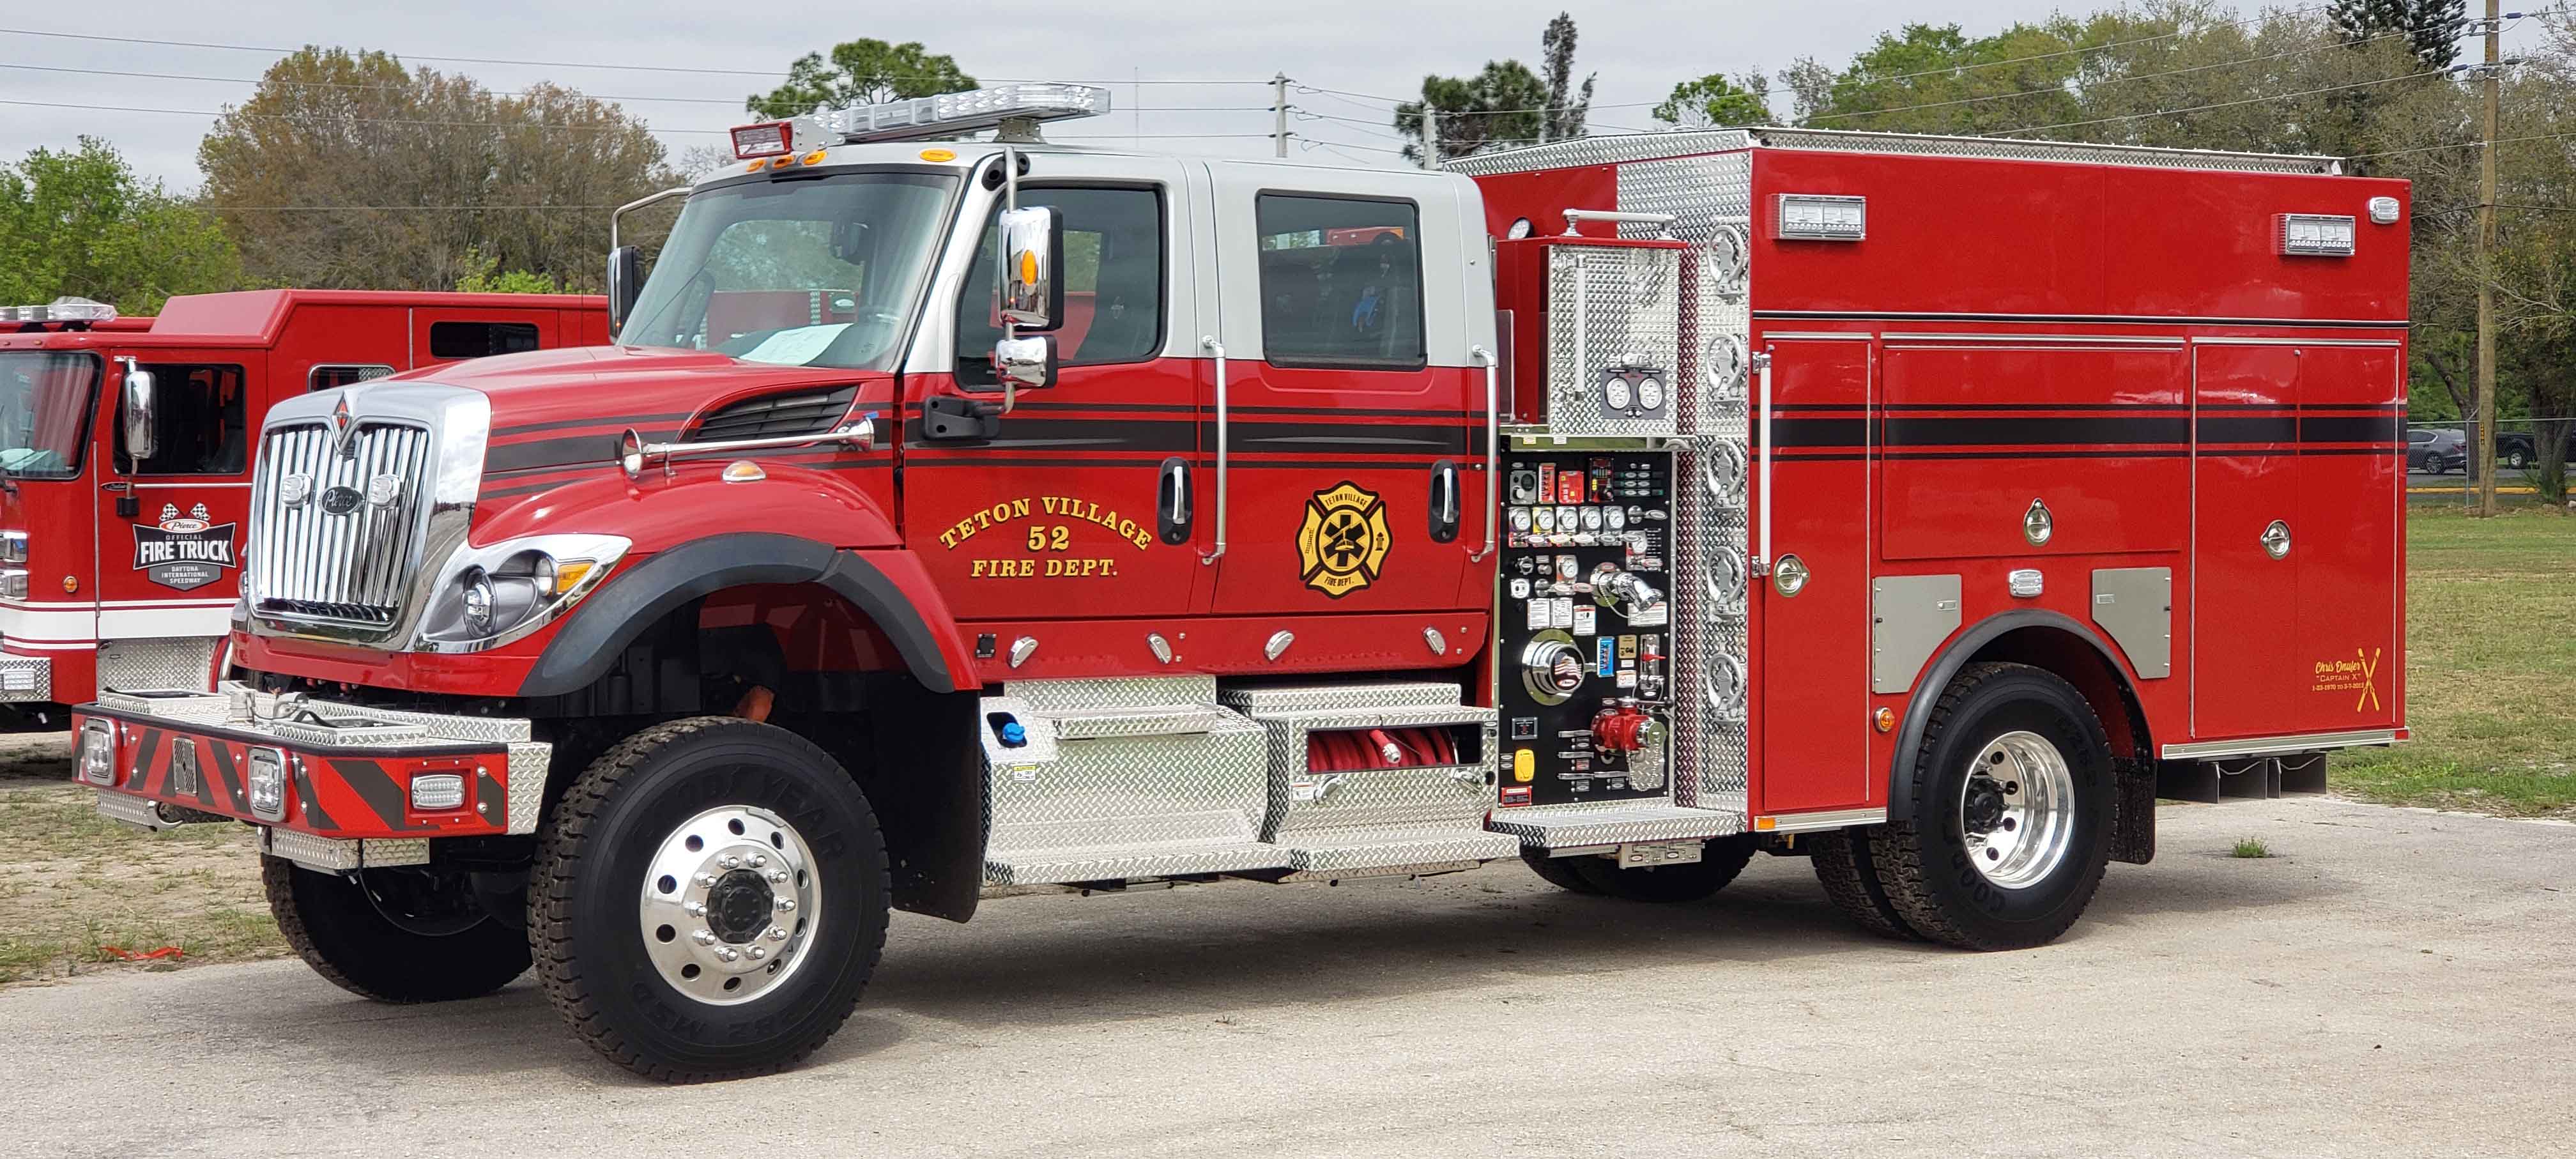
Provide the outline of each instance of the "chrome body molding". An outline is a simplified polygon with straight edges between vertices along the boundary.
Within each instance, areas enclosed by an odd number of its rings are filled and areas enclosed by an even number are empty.
[[[2397,729],[2370,729],[2339,732],[2205,741],[2163,745],[2160,751],[2161,758],[2169,760],[2202,760],[2219,758],[2274,755],[2355,747],[2387,746],[2398,742]]]
[[[1819,831],[1885,823],[1888,814],[1884,808],[1864,808],[1778,815],[1756,819],[1753,827],[1759,833],[1793,833]]]

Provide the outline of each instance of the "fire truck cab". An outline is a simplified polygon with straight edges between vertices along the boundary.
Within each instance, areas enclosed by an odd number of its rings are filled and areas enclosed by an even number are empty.
[[[219,676],[247,514],[252,447],[269,406],[283,399],[418,368],[511,351],[594,344],[607,339],[604,297],[274,290],[176,297],[158,317],[119,317],[112,306],[72,298],[44,306],[0,307],[0,606],[0,728],[61,728],[66,706],[92,700],[101,688],[212,690]]]
[[[578,1035],[637,1073],[673,1080],[764,1073],[803,1059],[851,1013],[896,907],[963,921],[992,893],[1428,875],[1516,859],[1562,889],[1628,902],[1689,902],[1725,886],[1756,852],[1807,857],[1836,904],[1878,933],[1985,950],[2041,945],[2076,921],[2110,863],[2152,856],[2155,797],[2297,789],[2330,749],[2402,739],[2401,532],[2407,191],[2316,159],[1771,129],[1574,140],[1415,172],[1168,157],[1037,143],[1036,122],[1106,111],[1099,89],[1022,84],[737,129],[739,163],[694,185],[648,277],[632,249],[610,259],[619,344],[420,370],[279,403],[263,429],[234,642],[247,677],[211,693],[118,688],[80,709],[79,771],[111,813],[168,801],[258,825],[280,928],[320,973],[354,992],[399,1002],[483,994],[531,967]]]

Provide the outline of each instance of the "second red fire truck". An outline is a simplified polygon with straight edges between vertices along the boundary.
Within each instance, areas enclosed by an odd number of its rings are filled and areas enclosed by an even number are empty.
[[[2309,158],[1773,129],[1594,138],[1472,158],[1443,173],[1345,169],[1043,146],[1037,122],[1106,110],[1101,90],[1026,84],[745,127],[736,166],[695,185],[647,280],[631,249],[611,258],[617,346],[496,358],[318,393],[278,405],[262,431],[235,643],[249,678],[212,693],[121,687],[80,710],[78,774],[110,800],[168,801],[258,825],[279,925],[310,964],[347,989],[392,1002],[471,997],[533,968],[574,1032],[637,1073],[674,1080],[763,1073],[805,1058],[852,1012],[896,908],[965,921],[988,891],[1426,875],[1517,859],[1563,889],[1649,903],[1706,897],[1761,851],[1808,856],[1831,898],[1876,932],[1983,950],[2037,946],[2070,927],[2112,862],[2151,857],[2157,794],[2295,789],[2328,750],[2402,740],[2401,547],[2407,188]]]

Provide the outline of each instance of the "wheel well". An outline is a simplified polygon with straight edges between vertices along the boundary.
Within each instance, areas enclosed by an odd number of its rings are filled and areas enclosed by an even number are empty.
[[[1964,662],[2011,662],[2047,670],[2074,685],[2093,708],[2104,729],[2114,757],[2132,761],[2151,761],[2154,750],[2143,708],[2127,678],[2095,644],[2059,627],[2036,625],[2010,629],[1977,647]]]

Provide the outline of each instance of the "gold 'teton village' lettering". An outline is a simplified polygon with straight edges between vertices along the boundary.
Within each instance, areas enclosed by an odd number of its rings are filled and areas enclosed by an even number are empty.
[[[1009,522],[1039,514],[1095,524],[1107,529],[1142,552],[1152,545],[1152,529],[1094,501],[1068,496],[1047,495],[1000,500],[963,518],[938,534],[945,549],[953,550],[979,533]]]

